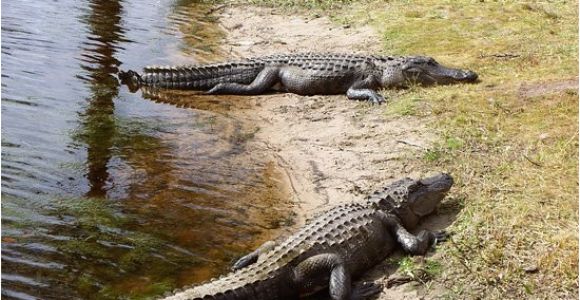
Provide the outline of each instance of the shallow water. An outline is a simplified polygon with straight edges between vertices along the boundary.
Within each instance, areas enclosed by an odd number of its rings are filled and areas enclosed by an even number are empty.
[[[149,101],[119,85],[115,76],[119,68],[140,69],[143,65],[202,62],[226,56],[219,46],[222,34],[205,6],[189,1],[84,0],[86,1],[2,1],[2,297],[9,299],[100,299],[141,298],[159,294],[176,287],[202,281],[225,271],[229,262],[270,236],[282,222],[290,222],[285,206],[280,203],[275,169],[268,162],[250,159],[244,145],[254,129],[215,110],[184,109],[171,105]]]

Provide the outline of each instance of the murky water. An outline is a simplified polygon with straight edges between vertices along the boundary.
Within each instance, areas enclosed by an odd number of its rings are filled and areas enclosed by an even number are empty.
[[[2,297],[9,299],[98,299],[143,298],[177,287],[205,280],[224,271],[230,261],[270,235],[287,213],[279,202],[275,171],[267,162],[248,159],[243,146],[253,130],[236,120],[211,110],[186,109],[146,100],[118,85],[115,74],[118,68],[138,69],[147,64],[170,64],[211,60],[225,55],[219,47],[221,33],[206,13],[208,8],[191,1],[84,0],[36,1],[2,1]]]

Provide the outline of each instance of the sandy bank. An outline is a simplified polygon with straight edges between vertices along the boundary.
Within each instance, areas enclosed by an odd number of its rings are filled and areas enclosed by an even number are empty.
[[[384,107],[348,100],[344,95],[304,97],[292,94],[273,94],[241,99],[244,104],[235,104],[242,109],[229,112],[257,127],[254,137],[249,143],[248,148],[263,156],[264,148],[279,167],[293,199],[300,226],[308,216],[333,204],[355,200],[383,184],[401,176],[418,177],[422,175],[416,167],[425,151],[432,143],[434,135],[426,129],[427,118],[388,116]],[[380,45],[378,34],[369,26],[343,27],[333,23],[325,17],[290,16],[272,9],[235,6],[216,11],[227,34],[225,47],[229,48],[233,57],[243,57],[267,54],[310,51],[329,52],[379,53]],[[412,299],[417,297],[416,291],[400,292],[406,288],[386,289],[382,299],[393,297]],[[370,278],[384,281],[392,268],[380,265]],[[440,223],[449,222],[443,218]]]

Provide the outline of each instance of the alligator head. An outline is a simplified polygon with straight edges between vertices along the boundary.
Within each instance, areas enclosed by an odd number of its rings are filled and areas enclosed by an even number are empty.
[[[449,174],[441,173],[436,175],[418,180],[407,178],[394,182],[384,188],[384,194],[380,193],[381,196],[369,199],[380,208],[395,214],[399,217],[405,227],[411,229],[415,227],[421,218],[434,212],[453,184],[453,179]]]
[[[419,56],[414,56],[412,57],[408,57],[401,67],[402,75],[406,83],[416,83],[421,85],[425,85],[461,83],[469,83],[477,81],[478,76],[474,71],[450,68],[441,65],[431,57]]]

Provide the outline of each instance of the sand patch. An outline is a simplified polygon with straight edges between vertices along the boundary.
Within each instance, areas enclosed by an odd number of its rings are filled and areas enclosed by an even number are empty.
[[[234,6],[219,11],[220,22],[227,33],[225,49],[230,49],[232,56],[245,57],[269,54],[295,52],[350,52],[373,53],[379,50],[379,40],[371,26],[344,28],[333,23],[326,17],[313,16],[315,17],[288,15],[274,9],[243,6]]]

